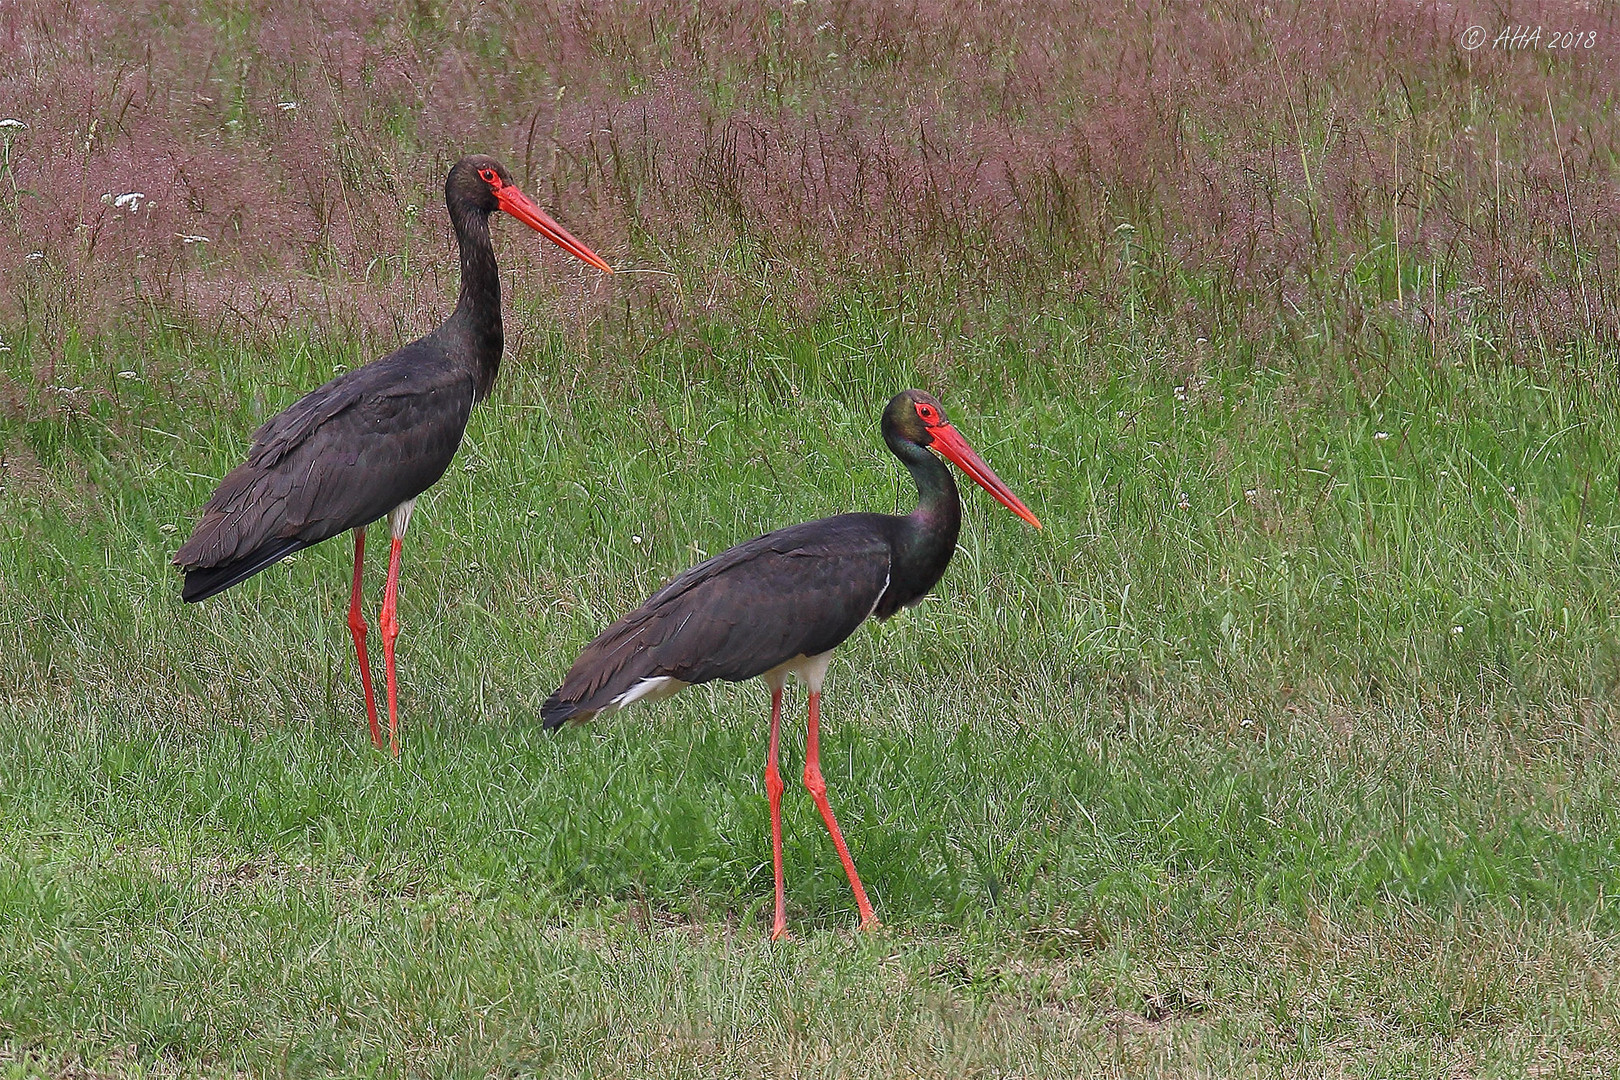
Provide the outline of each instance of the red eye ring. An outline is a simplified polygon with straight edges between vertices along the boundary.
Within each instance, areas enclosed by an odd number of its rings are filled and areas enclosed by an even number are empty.
[[[932,405],[925,403],[917,403],[916,408],[917,413],[922,420],[928,424],[934,424],[938,422],[940,418],[938,411]]]
[[[494,185],[498,183],[498,174],[492,169],[479,169],[479,175],[482,180],[489,184]]]

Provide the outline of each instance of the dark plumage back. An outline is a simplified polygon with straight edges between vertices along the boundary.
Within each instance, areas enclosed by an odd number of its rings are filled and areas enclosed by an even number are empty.
[[[846,639],[878,606],[889,583],[895,519],[879,514],[848,514],[789,527],[732,548],[684,572],[637,609],[606,628],[578,657],[561,687],[548,698],[541,713],[545,728],[554,728],[571,719],[584,720],[606,709],[645,680],[669,677],[691,685],[718,679],[743,682],[796,657],[825,653]]]
[[[383,358],[323,385],[259,427],[247,460],[230,472],[210,499],[195,530],[173,559],[187,573],[182,595],[187,602],[203,600],[247,578],[289,554],[350,529],[373,522],[440,479],[455,454],[472,407],[473,377],[447,360],[432,334]]]

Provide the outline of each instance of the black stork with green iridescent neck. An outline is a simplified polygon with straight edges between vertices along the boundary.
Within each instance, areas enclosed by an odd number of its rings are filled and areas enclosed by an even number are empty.
[[[520,191],[500,162],[477,155],[459,161],[449,172],[444,194],[459,245],[461,278],[459,301],[451,317],[432,333],[318,388],[257,429],[247,460],[227,475],[204,508],[201,521],[173,561],[185,574],[182,596],[188,602],[204,601],[297,551],[352,529],[355,541],[349,624],[355,647],[373,742],[383,746],[365,642],[368,629],[360,609],[365,527],[387,515],[393,542],[380,621],[383,636],[390,746],[398,756],[395,654],[398,585],[402,544],[416,498],[443,476],[459,447],[473,406],[490,394],[504,350],[499,277],[490,236],[490,215],[505,211],[589,265],[611,274],[612,268]]]
[[[547,729],[616,710],[637,701],[668,697],[687,686],[719,679],[738,682],[760,676],[771,689],[772,701],[765,778],[771,813],[775,892],[773,939],[787,934],[780,807],[784,786],[777,766],[782,696],[787,676],[793,674],[808,688],[808,726],[803,781],[821,814],[851,884],[863,929],[875,925],[874,914],[828,801],[818,753],[820,695],[831,652],[869,618],[883,619],[919,602],[942,577],[954,553],[961,520],[960,498],[951,472],[931,451],[938,451],[1004,505],[1037,529],[1041,524],[949,423],[937,398],[911,389],[891,399],[882,418],[883,439],[912,475],[920,494],[917,509],[907,516],[855,512],[792,526],[734,547],[684,572],[642,605],[607,628],[577,658],[561,687],[544,703],[542,717]]]

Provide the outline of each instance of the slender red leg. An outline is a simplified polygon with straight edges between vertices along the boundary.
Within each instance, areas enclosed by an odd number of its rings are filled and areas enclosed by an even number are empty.
[[[365,541],[365,528],[354,529],[355,551],[353,581],[348,621],[358,661],[371,735],[375,746],[381,748],[383,744],[375,704],[373,687],[366,645],[368,629],[361,609],[363,560]]]
[[[860,915],[862,929],[872,929],[878,924],[826,796],[826,785],[819,767],[819,690],[809,693],[806,757],[803,779],[804,784],[811,794],[822,816],[836,848],[850,882]]]
[[[773,849],[775,896],[775,912],[771,937],[774,941],[788,936],[785,909],[785,889],[781,816],[781,802],[785,786],[778,768],[780,721],[783,690],[781,686],[772,687],[772,701],[770,735],[765,780],[770,807]]]
[[[397,700],[395,654],[395,644],[399,631],[397,612],[398,583],[401,561],[402,538],[396,535],[392,540],[384,600],[379,622],[383,636],[390,747],[393,756],[397,758],[400,752],[397,730]]]

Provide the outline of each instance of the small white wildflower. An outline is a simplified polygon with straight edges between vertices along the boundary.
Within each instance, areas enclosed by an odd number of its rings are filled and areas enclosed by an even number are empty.
[[[1177,401],[1185,402],[1187,399],[1187,387],[1184,385],[1179,385],[1174,388],[1174,394]]]
[[[296,111],[299,107],[299,102],[292,100],[278,102],[278,108],[282,111],[287,112]]]
[[[44,254],[41,250],[29,253],[25,258],[29,260],[39,260],[44,258]]]
[[[1186,510],[1191,508],[1190,500],[1186,492],[1182,491],[1178,493],[1178,500],[1177,505],[1179,509]]]
[[[1512,494],[1516,494],[1516,487],[1513,485],[1508,485],[1506,489],[1507,493]]]
[[[1390,438],[1390,433],[1383,431],[1378,431],[1374,433],[1373,437],[1375,441],[1383,441]]]
[[[1464,632],[1464,628],[1460,625],[1456,625],[1451,628],[1451,633],[1454,635],[1460,635]]]
[[[148,198],[144,192],[132,191],[120,195],[113,200],[113,205],[118,209],[128,209],[132,214],[138,213],[142,201]]]
[[[638,534],[633,534],[632,539],[633,543],[640,546],[643,542],[643,537]]]

